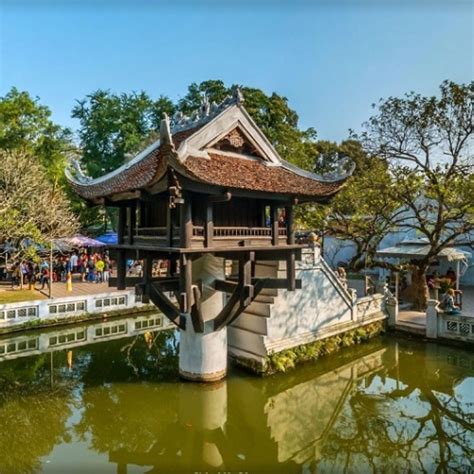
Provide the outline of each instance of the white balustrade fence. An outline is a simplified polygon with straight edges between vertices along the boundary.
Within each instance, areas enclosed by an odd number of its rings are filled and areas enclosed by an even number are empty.
[[[123,309],[138,307],[142,305],[139,297],[135,295],[135,290],[125,290],[89,295],[75,296],[59,298],[4,304],[0,304],[0,327],[21,324],[28,321],[64,318],[84,314],[103,313]]]
[[[474,317],[460,314],[449,314],[444,312],[440,309],[436,300],[429,300],[426,315],[426,337],[434,339],[439,338],[452,339],[467,342],[474,342]]]

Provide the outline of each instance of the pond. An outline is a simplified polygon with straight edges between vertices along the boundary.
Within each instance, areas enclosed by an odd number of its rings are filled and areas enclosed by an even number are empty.
[[[233,367],[224,382],[206,385],[181,382],[177,376],[178,338],[173,330],[156,331],[157,315],[144,318],[152,322],[135,326],[136,318],[122,318],[107,322],[5,336],[0,341],[0,473],[80,473],[85,472],[222,473],[409,472],[473,472],[474,354],[465,350],[410,340],[383,337],[301,366],[291,372],[261,379]]]

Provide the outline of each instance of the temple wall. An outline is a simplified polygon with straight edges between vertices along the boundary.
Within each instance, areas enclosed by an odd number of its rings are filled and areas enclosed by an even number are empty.
[[[228,329],[229,353],[236,358],[252,359],[260,365],[268,355],[331,336],[386,318],[383,308],[383,298],[381,294],[356,299],[355,294],[345,287],[317,252],[310,251],[303,254],[303,261],[297,264],[296,277],[302,281],[302,289],[291,292],[286,290],[264,290],[256,299]],[[257,262],[255,276],[284,277],[286,273],[284,262]]]

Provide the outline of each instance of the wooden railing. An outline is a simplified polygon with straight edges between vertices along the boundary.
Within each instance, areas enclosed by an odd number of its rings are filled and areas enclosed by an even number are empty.
[[[263,227],[214,227],[214,238],[223,238],[246,237],[266,237],[270,238],[272,234],[271,228]]]
[[[193,226],[193,237],[204,237],[204,227],[202,226]]]
[[[265,239],[272,239],[272,227],[226,227],[218,226],[213,228],[213,238],[219,240],[230,240],[242,238]],[[167,237],[167,227],[138,227],[133,238],[136,239],[146,241],[154,239],[162,240]],[[205,238],[205,226],[193,226],[192,231],[192,235],[193,239],[200,240]],[[278,238],[285,238],[287,234],[287,229],[281,226],[278,230]],[[173,239],[180,236],[180,227],[173,227]],[[126,231],[124,240],[127,244],[128,239]]]
[[[163,237],[167,235],[167,228],[165,227],[138,227],[137,230],[136,235],[139,236],[151,236],[156,237],[163,236]]]

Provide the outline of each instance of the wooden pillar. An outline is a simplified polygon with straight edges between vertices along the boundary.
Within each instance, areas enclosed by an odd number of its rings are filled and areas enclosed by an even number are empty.
[[[181,208],[180,223],[180,246],[183,248],[190,248],[192,241],[193,226],[192,219],[192,209],[190,196],[186,194],[184,201]]]
[[[395,272],[395,298],[398,304],[399,300],[399,272]]]
[[[143,281],[145,285],[145,290],[142,299],[142,303],[149,303],[149,296],[148,298],[149,291],[149,287],[152,283],[152,275],[153,259],[151,255],[147,252],[144,257],[143,276]]]
[[[277,203],[272,203],[270,209],[271,226],[272,230],[272,245],[278,245],[279,236],[278,233],[279,228],[278,215],[278,208],[276,204]]]
[[[168,248],[173,246],[173,210],[172,208],[168,206],[167,209],[167,221],[166,226],[167,224],[166,238]]]
[[[193,300],[192,289],[192,260],[186,255],[182,254],[180,257],[180,300],[179,302],[180,306],[180,310],[182,313],[186,313],[190,312]]]
[[[117,252],[117,262],[116,260],[117,268],[117,290],[124,290],[126,287],[126,255],[124,249],[119,249]]]
[[[124,243],[125,227],[127,215],[127,211],[126,207],[120,206],[122,207],[119,207],[118,219],[117,236],[117,241],[120,246]]]
[[[295,242],[293,225],[294,221],[294,215],[293,206],[291,205],[285,207],[286,220],[287,242],[288,245],[293,245]]]
[[[129,245],[133,245],[133,239],[136,229],[136,201],[132,202],[129,208],[128,209],[128,239]]]
[[[214,228],[213,217],[213,202],[208,201],[206,205],[205,226],[205,247],[212,247],[213,245]]]
[[[294,291],[296,288],[296,284],[295,253],[294,251],[290,251],[290,252],[287,256],[286,264],[287,266],[286,270],[287,276],[287,289],[290,291]]]
[[[243,297],[244,299],[243,303],[245,307],[252,301],[253,297],[252,272],[252,265],[255,260],[255,252],[244,252],[239,261],[239,284],[243,285],[246,290]]]

